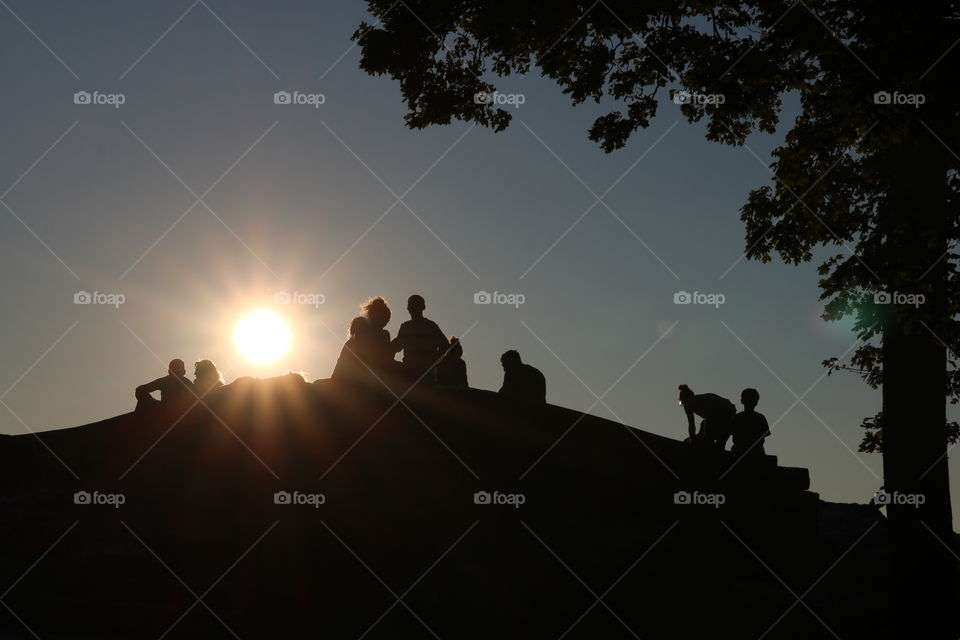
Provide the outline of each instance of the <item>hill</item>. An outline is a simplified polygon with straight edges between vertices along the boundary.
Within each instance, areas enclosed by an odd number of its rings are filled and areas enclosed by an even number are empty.
[[[758,468],[735,465],[732,457],[695,454],[685,444],[553,405],[536,414],[505,405],[496,394],[477,390],[416,390],[399,402],[287,377],[262,380],[242,379],[216,392],[184,415],[125,415],[76,428],[0,438],[3,484],[2,532],[2,638],[248,638],[311,635],[343,638],[678,638],[700,636],[785,638],[884,637],[882,619],[875,614],[885,576],[883,519],[873,506],[823,504],[810,490],[806,470],[779,467],[771,456]]]

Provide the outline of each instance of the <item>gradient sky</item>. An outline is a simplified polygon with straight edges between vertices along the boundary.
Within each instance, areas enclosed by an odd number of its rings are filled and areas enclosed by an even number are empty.
[[[856,453],[862,417],[876,413],[881,398],[851,373],[825,377],[821,361],[856,347],[848,324],[822,322],[815,263],[799,267],[746,261],[739,211],[750,189],[770,183],[769,154],[784,136],[753,135],[744,149],[707,143],[702,128],[682,121],[678,107],[665,100],[655,121],[622,151],[607,156],[585,137],[591,121],[611,105],[572,107],[555,86],[535,76],[498,80],[499,91],[525,96],[508,131],[498,134],[462,123],[420,131],[407,131],[397,84],[361,73],[350,36],[366,14],[364,2],[32,2],[7,0],[0,10],[3,154],[0,158],[0,327],[5,337],[0,372],[0,427],[4,434],[75,426],[132,410],[134,385],[164,374],[166,360],[212,358],[228,378],[301,370],[313,378],[329,376],[348,323],[365,297],[383,294],[394,307],[393,334],[403,319],[406,296],[418,291],[445,332],[463,337],[471,385],[496,390],[501,380],[498,354],[513,347],[548,377],[548,400],[670,437],[685,437],[685,420],[676,400],[677,383],[737,399],[743,386],[756,386],[773,433],[766,447],[785,464],[810,468],[814,490],[827,500],[867,502],[881,484],[881,457]],[[232,345],[232,326],[247,310],[271,306],[286,317],[294,331],[294,350],[280,362],[263,368],[245,362]],[[676,291],[722,293],[723,306],[674,305]],[[324,105],[275,105],[272,94],[282,90],[324,95]],[[476,291],[524,294],[521,307],[473,304]],[[123,306],[74,305],[77,291],[124,294]],[[73,104],[76,91],[124,94],[123,106]],[[272,305],[275,292],[323,294],[323,305]],[[786,101],[784,123],[796,116],[796,104]],[[957,466],[951,463],[954,496],[959,494]]]

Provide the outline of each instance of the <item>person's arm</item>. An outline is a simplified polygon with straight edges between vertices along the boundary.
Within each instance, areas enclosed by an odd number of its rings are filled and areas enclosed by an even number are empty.
[[[684,407],[688,423],[688,432],[691,443],[696,435],[695,416],[693,411],[690,407],[685,404]]]
[[[434,324],[434,337],[433,339],[436,343],[436,348],[441,356],[445,355],[452,346],[446,336],[435,322]]]
[[[513,390],[513,381],[510,372],[505,371],[504,374],[502,386],[499,390],[499,394],[510,394]]]
[[[135,397],[138,399],[150,394],[155,391],[159,391],[161,389],[165,376],[136,387],[135,392]]]
[[[762,422],[763,427],[762,434],[763,432],[762,438],[765,438],[771,435],[768,423],[764,415],[759,415]]]

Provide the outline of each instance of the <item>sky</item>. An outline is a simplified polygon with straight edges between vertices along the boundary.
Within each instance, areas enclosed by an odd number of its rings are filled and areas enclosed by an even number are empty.
[[[4,0],[0,13],[0,79],[4,87],[0,167],[0,319],[4,347],[0,367],[0,433],[15,434],[81,425],[133,410],[135,385],[161,376],[170,358],[213,359],[227,379],[302,371],[311,379],[329,376],[352,317],[366,298],[382,294],[393,307],[392,334],[404,318],[406,296],[419,292],[444,333],[462,336],[471,387],[496,390],[501,382],[500,353],[513,347],[548,378],[548,401],[670,437],[685,438],[686,422],[676,398],[679,383],[737,400],[743,387],[756,387],[773,433],[765,447],[785,465],[808,467],[814,490],[830,501],[867,502],[883,482],[880,456],[857,453],[861,419],[878,411],[881,397],[848,372],[826,376],[821,360],[850,354],[858,344],[848,322],[822,321],[815,266],[747,261],[740,212],[750,190],[770,183],[769,158],[798,111],[789,95],[777,134],[755,134],[739,149],[705,141],[702,127],[682,120],[679,107],[665,98],[650,128],[636,133],[625,149],[607,155],[587,139],[587,128],[613,104],[573,106],[556,86],[536,75],[496,80],[515,119],[502,134],[460,122],[420,131],[407,130],[398,84],[362,73],[351,35],[366,16],[364,2],[182,0],[160,3]],[[232,336],[235,323],[254,309],[271,309],[286,319],[292,334],[291,350],[274,364],[256,365],[239,354]],[[960,495],[957,465],[951,461],[953,495]],[[681,292],[692,294],[694,304],[675,304]]]

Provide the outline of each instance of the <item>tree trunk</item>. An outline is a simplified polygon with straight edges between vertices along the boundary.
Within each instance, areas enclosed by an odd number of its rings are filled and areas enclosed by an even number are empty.
[[[948,320],[945,296],[947,271],[943,256],[947,247],[945,173],[935,165],[937,154],[925,153],[922,149],[901,155],[900,191],[890,193],[896,224],[887,227],[887,285],[890,293],[921,294],[927,299],[919,307],[891,304],[883,326],[883,459],[895,601],[894,617],[900,622],[898,633],[916,632],[919,624],[925,629],[943,629],[943,634],[926,632],[929,637],[958,637],[953,612],[956,570],[949,484],[946,429],[947,349],[936,332]]]

